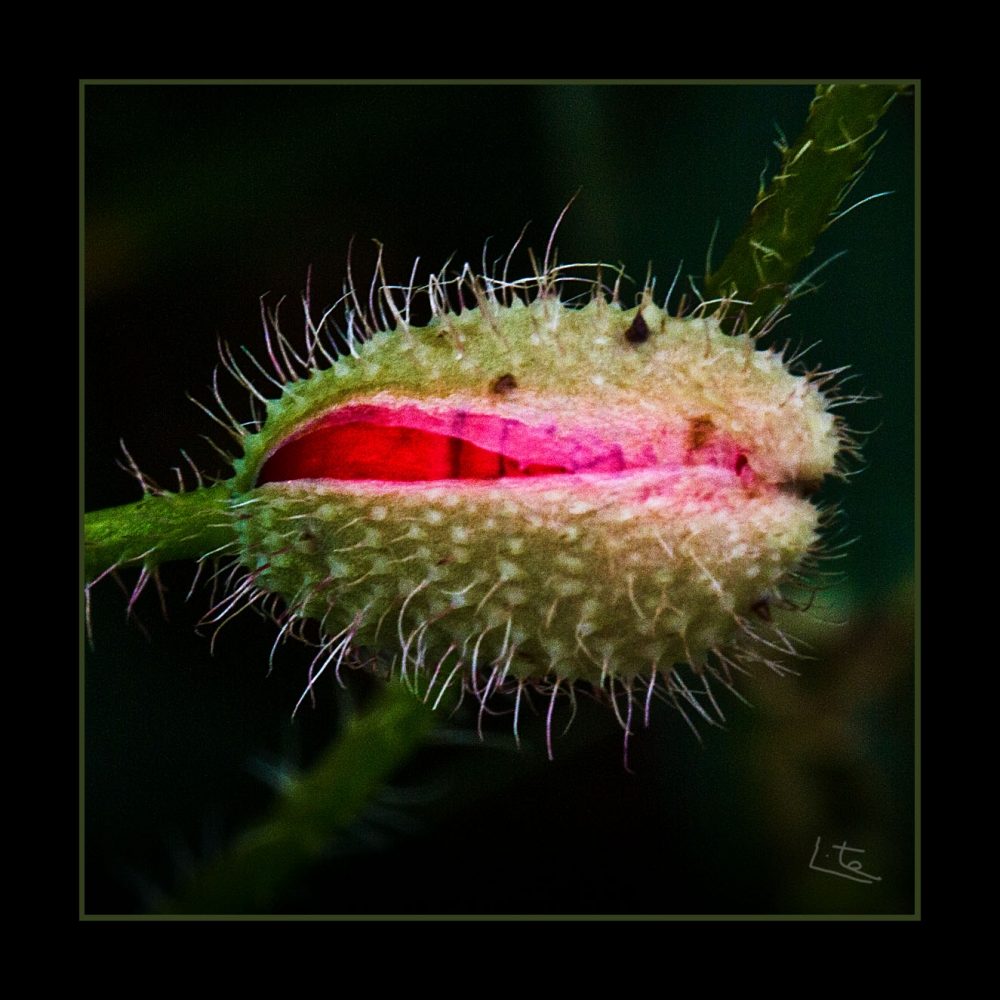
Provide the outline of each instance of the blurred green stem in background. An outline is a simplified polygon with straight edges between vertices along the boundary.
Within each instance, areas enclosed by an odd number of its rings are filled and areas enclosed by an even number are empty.
[[[435,712],[402,683],[387,684],[373,705],[347,722],[345,729],[305,775],[289,778],[267,817],[244,832],[221,857],[206,864],[159,907],[162,914],[241,914],[269,912],[279,892],[286,891],[309,866],[323,857],[335,836],[342,834],[373,800],[397,768],[424,742],[439,721]]]

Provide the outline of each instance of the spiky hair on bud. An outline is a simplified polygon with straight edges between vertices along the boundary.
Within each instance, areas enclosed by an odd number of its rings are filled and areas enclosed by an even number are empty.
[[[675,705],[689,723],[724,721],[716,689],[735,691],[734,674],[756,660],[781,671],[793,644],[771,620],[771,606],[792,603],[820,555],[825,512],[809,500],[825,477],[838,474],[857,446],[832,408],[846,400],[829,387],[837,372],[795,372],[798,359],[761,343],[778,316],[757,329],[726,334],[721,324],[741,303],[701,301],[689,315],[656,304],[650,279],[631,305],[621,302],[623,272],[600,264],[560,265],[553,256],[554,229],[540,267],[524,280],[509,278],[513,250],[491,268],[443,270],[418,287],[416,263],[406,286],[387,281],[380,253],[371,284],[359,291],[351,271],[338,304],[314,318],[307,282],[304,339],[298,346],[280,330],[279,310],[261,305],[267,361],[221,348],[224,367],[250,394],[254,416],[248,424],[235,419],[215,386],[218,420],[243,452],[234,459],[227,509],[238,539],[223,596],[204,618],[218,627],[249,606],[272,615],[280,627],[275,646],[314,622],[316,650],[303,700],[323,673],[366,664],[407,683],[429,704],[438,705],[449,688],[475,697],[481,717],[495,696],[510,695],[516,737],[524,699],[541,694],[550,757],[555,700],[583,689],[610,703],[624,730],[625,753],[638,717],[648,724],[653,698]],[[417,303],[431,318],[417,325]]]

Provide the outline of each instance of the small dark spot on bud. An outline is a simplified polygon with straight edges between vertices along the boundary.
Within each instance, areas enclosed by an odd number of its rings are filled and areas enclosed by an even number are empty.
[[[763,598],[750,607],[751,609],[759,618],[768,623],[772,620],[768,598]]]
[[[649,336],[649,329],[640,311],[636,315],[630,326],[625,333],[625,338],[629,343],[636,344],[645,343]]]
[[[735,468],[735,472],[738,477],[743,469],[747,466],[748,462],[747,456],[741,453],[736,457]]]
[[[711,439],[715,431],[714,423],[709,415],[702,415],[690,418],[687,439],[687,448],[692,451],[701,450]]]
[[[510,393],[519,386],[516,379],[511,373],[507,373],[494,380],[491,384],[491,391],[496,394],[504,395]]]
[[[316,535],[311,531],[305,530],[300,532],[297,538],[297,547],[299,551],[308,554],[315,554],[319,547],[319,541]]]

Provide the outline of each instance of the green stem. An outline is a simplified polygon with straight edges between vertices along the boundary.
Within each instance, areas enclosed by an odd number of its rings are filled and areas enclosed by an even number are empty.
[[[800,264],[812,253],[818,236],[845,212],[844,202],[871,158],[881,136],[876,134],[877,122],[903,87],[880,85],[820,85],[812,102],[804,131],[791,147],[782,145],[782,165],[766,190],[762,183],[749,220],[719,268],[705,279],[706,299],[733,297],[751,302],[746,308],[746,324],[764,319],[786,300],[793,290],[790,284]]]
[[[376,797],[394,771],[425,741],[441,717],[402,683],[387,685],[369,711],[350,720],[344,733],[330,746],[309,773],[290,780],[264,820],[245,831],[223,856],[195,872],[177,894],[161,905],[160,912],[171,914],[239,914],[269,912],[279,893],[285,891],[294,879],[326,852],[335,836],[343,832]]]
[[[136,565],[152,567],[164,562],[179,559],[197,559],[234,543],[236,536],[228,503],[231,493],[227,485],[220,484],[184,493],[149,495],[135,503],[85,514],[85,577],[88,583],[113,567]]]

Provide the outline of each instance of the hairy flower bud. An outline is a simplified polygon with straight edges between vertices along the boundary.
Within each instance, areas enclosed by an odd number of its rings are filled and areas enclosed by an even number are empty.
[[[281,595],[286,629],[302,618],[317,620],[324,636],[312,677],[361,649],[373,651],[433,700],[451,683],[460,683],[484,704],[491,693],[539,688],[552,696],[580,681],[608,694],[622,719],[615,692],[625,692],[627,739],[633,706],[658,693],[703,715],[718,709],[707,677],[726,683],[739,640],[767,626],[769,605],[817,547],[820,513],[808,497],[835,466],[847,437],[820,389],[827,376],[792,374],[781,353],[759,348],[751,335],[726,336],[716,317],[673,319],[644,292],[640,305],[626,310],[599,291],[582,308],[561,303],[554,271],[529,284],[468,275],[459,284],[477,305],[454,310],[440,280],[425,289],[434,313],[426,327],[410,325],[411,288],[400,309],[389,286],[380,288],[380,302],[394,315],[394,330],[378,329],[349,295],[345,354],[328,353],[310,320],[301,373],[293,370],[290,345],[280,334],[270,334],[269,349],[284,389],[253,433],[246,433],[232,486],[245,578],[240,593]],[[700,680],[690,684],[678,668],[686,663]]]

